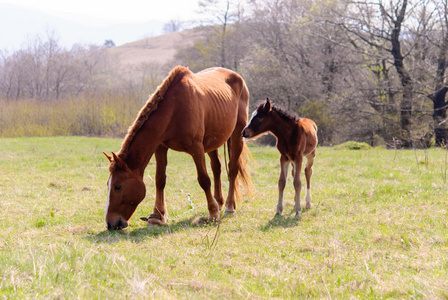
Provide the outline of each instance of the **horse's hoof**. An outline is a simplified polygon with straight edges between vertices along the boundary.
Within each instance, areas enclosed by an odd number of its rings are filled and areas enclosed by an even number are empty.
[[[234,215],[235,213],[235,211],[233,210],[231,210],[227,208],[226,209],[224,213],[224,215]]]
[[[193,224],[197,226],[204,226],[215,225],[219,223],[221,221],[218,219],[210,217],[207,217],[203,216],[205,217],[200,217],[192,221],[192,225]]]
[[[302,212],[300,211],[301,212],[296,212],[296,213],[295,217],[299,219],[302,217]]]
[[[275,216],[281,216],[281,213],[277,212],[276,212]]]
[[[208,222],[212,223],[219,222],[220,220],[220,215],[218,214],[214,215],[210,215],[208,219]]]
[[[148,226],[156,225],[160,226],[163,225],[163,222],[160,220],[153,218],[151,218],[147,220]]]
[[[310,207],[312,207],[310,203],[307,203],[305,209],[308,210],[312,208]]]
[[[152,214],[148,217],[150,218],[142,217],[141,220],[148,222],[148,225],[162,225],[164,224],[163,220],[161,216],[154,214]]]

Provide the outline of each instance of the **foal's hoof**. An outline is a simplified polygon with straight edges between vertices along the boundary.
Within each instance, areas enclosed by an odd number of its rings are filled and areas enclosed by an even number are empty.
[[[299,219],[302,217],[302,213],[300,210],[298,213],[297,211],[295,217]]]

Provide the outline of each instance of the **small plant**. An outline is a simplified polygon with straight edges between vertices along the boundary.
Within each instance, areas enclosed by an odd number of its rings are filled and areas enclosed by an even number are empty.
[[[210,239],[209,234],[211,231],[211,230],[208,232],[207,233],[203,239],[203,242],[206,248],[206,249],[211,250],[215,248],[216,248],[218,242],[220,230],[220,223],[222,222],[218,222],[216,228],[215,235],[214,233],[213,239]]]
[[[366,150],[371,149],[371,146],[364,142],[349,141],[344,143],[343,143],[334,147],[335,150]]]

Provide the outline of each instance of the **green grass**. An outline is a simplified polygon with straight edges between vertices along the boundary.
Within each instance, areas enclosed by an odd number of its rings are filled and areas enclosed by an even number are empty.
[[[108,164],[101,151],[118,151],[122,140],[74,137],[50,138],[3,138],[0,143],[0,298],[36,298],[41,299],[64,298],[196,298],[335,298],[339,299],[354,298],[448,298],[448,209],[445,152],[441,148],[424,151],[388,150],[376,148],[364,151],[334,150],[330,148],[318,148],[313,179],[313,209],[304,212],[301,221],[294,217],[292,180],[287,181],[284,216],[274,217],[277,198],[277,181],[279,174],[279,155],[276,149],[251,146],[254,192],[237,204],[237,215],[223,219],[219,226],[201,226],[195,221],[207,213],[204,195],[197,182],[192,159],[184,153],[169,152],[168,179],[166,191],[169,219],[168,225],[148,228],[139,218],[152,212],[154,197],[154,161],[148,167],[144,178],[148,188],[147,198],[139,207],[126,230],[115,232],[105,231],[104,218]],[[186,199],[191,194],[192,206]],[[228,185],[224,179],[225,192]]]

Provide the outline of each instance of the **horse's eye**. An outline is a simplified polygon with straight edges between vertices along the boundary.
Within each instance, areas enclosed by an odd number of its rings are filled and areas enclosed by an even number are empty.
[[[115,188],[116,191],[118,191],[122,189],[122,185],[116,185]]]

